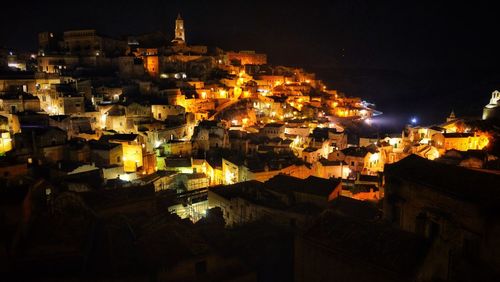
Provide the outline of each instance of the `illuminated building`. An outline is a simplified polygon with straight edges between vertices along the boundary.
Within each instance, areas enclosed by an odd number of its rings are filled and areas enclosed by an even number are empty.
[[[0,139],[0,155],[11,150],[12,148],[12,140],[9,132],[1,132]]]
[[[208,194],[209,207],[220,207],[223,211],[225,221],[228,226],[250,222],[260,219],[264,217],[270,220],[289,223],[292,219],[299,225],[304,225],[307,221],[307,216],[299,211],[294,211],[293,207],[306,204],[315,207],[324,207],[339,195],[342,185],[340,180],[332,179],[325,179],[312,176],[302,179],[282,174],[275,176],[263,183],[254,180],[210,188]],[[232,208],[237,206],[242,208]]]
[[[123,150],[122,145],[118,143],[106,142],[94,141],[90,141],[91,156],[90,157],[93,163],[98,166],[112,166],[116,165],[119,166],[123,166]]]
[[[185,44],[186,42],[185,35],[184,22],[179,13],[175,22],[175,37],[172,41],[173,43],[180,44]]]
[[[319,177],[328,179],[329,178],[340,178],[347,179],[350,173],[350,169],[344,161],[330,161],[326,159],[322,158],[318,161],[313,163],[311,168],[312,172],[312,175]]]
[[[222,163],[222,174],[224,178],[223,179],[223,184],[227,185],[232,184],[239,182],[241,182],[240,179],[240,175],[239,171],[241,167],[242,163],[238,163],[233,160],[234,161],[230,161],[228,160],[223,158]]]
[[[165,156],[187,156],[191,155],[192,151],[192,144],[190,141],[172,140],[168,140],[167,142],[163,144],[163,148]]]
[[[455,149],[460,151],[475,150],[481,150],[486,147],[489,143],[489,139],[485,134],[475,133],[437,133],[432,136],[433,145],[440,149],[444,149],[444,151]]]
[[[261,54],[257,53],[254,51],[242,51],[238,52],[226,52],[224,58],[225,64],[230,64],[234,62],[236,62],[240,64],[241,65],[263,65],[267,64],[267,55],[265,54]]]
[[[185,113],[185,108],[181,106],[177,105],[167,105],[160,104],[156,105],[151,105],[151,109],[153,117],[158,120],[162,120],[160,121],[166,120],[169,116],[173,116],[184,115]]]
[[[260,129],[259,134],[260,134],[267,137],[271,139],[278,137],[280,138],[284,138],[285,134],[285,124],[275,123],[269,123],[264,126],[264,127]]]
[[[121,160],[123,164],[124,170],[126,172],[136,172],[139,168],[143,166],[143,147],[139,140],[139,136],[136,134],[116,134],[112,135],[103,135],[99,141],[118,143],[122,145],[122,152],[123,156]]]
[[[483,120],[496,119],[500,119],[500,91],[496,90],[492,92],[492,96],[488,105],[485,106],[483,110]]]
[[[159,67],[158,56],[152,55],[147,55],[144,60],[145,68],[150,75],[154,77],[155,77],[158,75],[159,71]]]
[[[4,111],[8,113],[14,114],[18,112],[31,111],[36,112],[40,112],[40,100],[36,97],[28,93],[22,92],[10,92],[0,96],[0,111]]]

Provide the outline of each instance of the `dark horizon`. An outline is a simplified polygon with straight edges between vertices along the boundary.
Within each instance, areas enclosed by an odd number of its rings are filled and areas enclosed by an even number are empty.
[[[428,2],[404,3],[371,3],[367,1],[317,1],[282,3],[255,1],[251,3],[228,1],[166,1],[150,0],[142,1],[140,6],[132,1],[111,1],[102,3],[93,0],[62,5],[54,1],[44,2],[19,1],[4,3],[5,11],[9,11],[0,21],[0,46],[23,50],[36,50],[38,32],[93,28],[101,33],[114,36],[140,34],[159,31],[169,35],[173,34],[174,20],[178,12],[185,19],[187,43],[221,47],[225,50],[253,50],[268,54],[270,64],[298,66],[313,71],[330,86],[352,96],[359,96],[376,103],[385,114],[398,114],[401,123],[411,115],[418,115],[424,123],[437,123],[453,109],[459,115],[479,115],[490,94],[500,83],[498,67],[500,58],[497,54],[498,38],[494,37],[495,31],[495,13],[492,4],[479,2],[469,5]],[[432,105],[421,102],[426,99],[434,99]]]

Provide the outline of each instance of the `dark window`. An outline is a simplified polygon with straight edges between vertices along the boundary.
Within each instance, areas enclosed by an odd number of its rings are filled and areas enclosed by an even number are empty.
[[[206,261],[200,261],[195,263],[195,271],[196,275],[198,275],[205,274],[207,271],[207,265]]]
[[[393,205],[393,223],[398,224],[396,225],[400,226],[401,216],[401,208],[399,206],[395,205],[394,207]]]
[[[121,157],[120,156],[116,156],[118,157],[116,158],[118,163],[121,162]]]
[[[419,214],[416,219],[415,231],[418,235],[425,236],[425,232],[427,220],[427,218],[425,214]]]
[[[430,225],[429,236],[429,237],[431,240],[437,238],[438,234],[439,236],[440,229],[440,225],[437,223],[433,221],[432,221]]]

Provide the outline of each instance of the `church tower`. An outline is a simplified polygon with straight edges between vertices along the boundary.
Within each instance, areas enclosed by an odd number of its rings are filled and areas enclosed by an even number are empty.
[[[179,13],[175,22],[175,36],[174,40],[171,41],[178,44],[184,44],[185,42],[185,37],[184,22]]]
[[[448,118],[447,116],[446,122],[450,122],[455,120],[457,119],[455,114],[454,111],[455,110],[452,110],[449,116]]]

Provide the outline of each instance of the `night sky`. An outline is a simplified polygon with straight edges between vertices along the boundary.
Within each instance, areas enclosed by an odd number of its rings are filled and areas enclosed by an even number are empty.
[[[161,31],[172,35],[175,17],[180,11],[185,21],[188,44],[203,44],[220,47],[226,50],[254,50],[268,54],[270,63],[304,67],[315,72],[331,86],[353,96],[360,96],[376,103],[386,118],[404,122],[411,116],[418,116],[423,123],[439,122],[454,108],[458,116],[481,115],[481,109],[488,101],[493,90],[500,87],[498,12],[491,4],[474,1],[464,4],[460,1],[417,1],[412,3],[371,1],[220,1],[210,0],[188,1],[67,1],[66,5],[59,1],[16,1],[2,2],[2,14],[0,18],[0,46],[26,50],[36,50],[37,31],[59,31],[82,28],[94,28],[102,33],[115,36]]]

